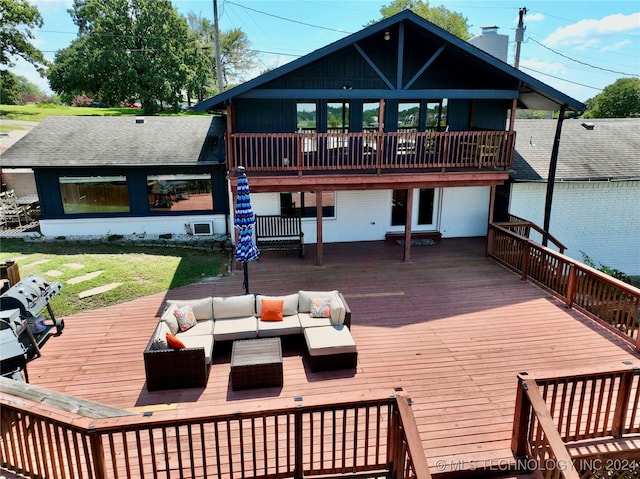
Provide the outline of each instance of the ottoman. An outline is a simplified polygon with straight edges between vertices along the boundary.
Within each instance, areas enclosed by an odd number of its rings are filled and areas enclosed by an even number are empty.
[[[308,349],[310,366],[312,371],[319,371],[337,369],[355,369],[357,365],[357,351],[356,344],[350,332],[349,328],[343,325],[332,325],[328,326],[311,327],[305,328],[304,333],[306,344]]]

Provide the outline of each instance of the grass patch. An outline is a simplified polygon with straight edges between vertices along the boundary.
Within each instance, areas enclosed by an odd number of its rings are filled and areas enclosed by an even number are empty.
[[[109,243],[91,244],[73,244],[53,242],[27,242],[16,239],[1,240],[0,262],[12,258],[18,263],[21,278],[34,274],[63,283],[63,289],[51,302],[55,315],[60,317],[117,304],[217,276],[226,271],[227,255],[207,249],[167,246],[126,245]],[[123,283],[116,288],[101,294],[81,299],[78,293],[111,283]],[[69,284],[68,280],[96,272],[102,272],[90,280]]]
[[[131,108],[103,108],[81,107],[72,107],[64,105],[46,104],[48,105],[27,104],[29,105],[0,105],[0,118],[7,120],[15,120],[39,122],[49,116],[134,116],[145,115],[141,109]],[[174,116],[207,115],[206,113],[194,112],[189,111],[187,112],[181,112],[177,114],[172,112],[162,112],[158,115]]]

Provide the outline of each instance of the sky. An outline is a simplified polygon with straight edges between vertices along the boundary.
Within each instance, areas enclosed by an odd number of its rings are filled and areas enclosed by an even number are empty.
[[[508,63],[513,64],[515,52],[515,35],[520,7],[528,9],[523,18],[525,29],[520,56],[521,70],[581,102],[591,98],[618,79],[628,77],[640,78],[640,0],[535,0],[531,1],[495,0],[434,0],[429,2],[430,7],[443,6],[466,17],[471,36],[480,35],[482,26],[498,26],[498,33],[509,37]],[[380,8],[392,1],[364,0],[217,0],[220,31],[239,28],[246,34],[258,63],[256,70],[244,79],[248,80],[265,70],[277,67],[360,30],[371,21],[381,19]],[[77,35],[77,29],[67,11],[73,2],[69,0],[29,0],[39,9],[44,21],[43,28],[35,30],[35,46],[40,49],[48,60],[53,60],[57,50],[67,47]],[[173,0],[173,4],[181,15],[192,13],[213,20],[213,0]],[[51,93],[47,83],[28,63],[20,61],[11,71],[26,78],[47,93]]]

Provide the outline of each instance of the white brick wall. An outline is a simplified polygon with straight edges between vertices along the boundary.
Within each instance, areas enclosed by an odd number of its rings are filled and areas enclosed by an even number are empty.
[[[567,246],[567,255],[582,262],[582,250],[598,265],[603,264],[631,275],[640,275],[640,181],[630,181],[628,182],[577,182],[555,183],[550,222],[550,233]],[[543,226],[546,189],[546,183],[514,183],[511,189],[509,212]]]

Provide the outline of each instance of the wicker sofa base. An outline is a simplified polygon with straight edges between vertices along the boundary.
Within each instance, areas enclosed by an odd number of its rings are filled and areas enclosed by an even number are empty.
[[[348,353],[343,353],[314,356],[308,356],[311,369],[313,372],[342,369],[355,369],[357,366],[357,362],[358,352],[350,352]]]
[[[147,383],[147,390],[152,391],[170,389],[175,389],[195,387],[205,387],[208,381],[210,365],[206,364],[204,348],[189,348],[177,350],[148,350],[144,352],[144,360]]]

